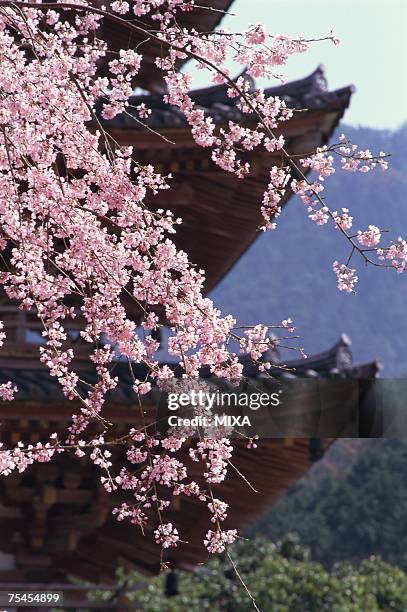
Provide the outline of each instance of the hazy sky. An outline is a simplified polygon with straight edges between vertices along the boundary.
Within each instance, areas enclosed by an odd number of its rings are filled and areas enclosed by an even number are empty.
[[[356,86],[350,109],[346,112],[345,121],[351,124],[380,128],[397,128],[407,120],[407,0],[235,0],[230,11],[237,16],[227,16],[222,24],[235,31],[256,23],[263,22],[271,33],[303,34],[308,38],[315,38],[326,34],[333,26],[335,34],[343,41],[337,48],[329,42],[315,43],[308,53],[292,57],[285,71],[287,80],[304,77],[322,63],[325,67],[330,89],[352,84]]]

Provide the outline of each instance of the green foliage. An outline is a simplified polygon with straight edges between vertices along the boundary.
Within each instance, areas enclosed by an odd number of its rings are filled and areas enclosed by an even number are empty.
[[[330,573],[318,563],[310,560],[309,551],[301,546],[295,537],[289,536],[277,545],[262,539],[240,541],[231,548],[230,553],[237,566],[240,575],[256,600],[257,605],[262,612],[341,612],[382,611],[404,612],[407,608],[407,576],[403,571],[375,558],[364,561],[357,570],[348,563],[337,564]],[[165,597],[165,574],[152,579],[146,579],[137,574],[121,575],[121,581],[126,580],[128,585],[144,583],[144,589],[129,592],[128,597],[147,612],[202,612],[206,610],[228,612],[252,612],[253,606],[230,562],[225,556],[220,555],[193,573],[179,571],[179,596]]]
[[[387,440],[367,440],[364,448],[343,479],[336,479],[326,474],[318,478],[305,478],[296,485],[264,516],[250,529],[250,536],[261,534],[273,540],[283,537],[287,532],[295,530],[303,543],[310,547],[313,558],[330,568],[335,561],[348,560],[356,563],[372,555],[379,555],[386,561],[407,570],[407,532],[405,528],[407,513],[407,440]]]

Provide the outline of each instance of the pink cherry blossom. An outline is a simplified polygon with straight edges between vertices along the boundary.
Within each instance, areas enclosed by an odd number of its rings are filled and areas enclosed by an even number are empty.
[[[344,291],[349,293],[354,292],[354,288],[358,280],[355,269],[351,269],[344,264],[339,264],[336,260],[333,265],[333,269],[337,277],[337,286],[340,291]]]
[[[206,535],[204,543],[210,553],[214,554],[223,552],[227,547],[234,542],[237,536],[236,530],[219,531],[215,531],[209,530]]]
[[[349,215],[349,209],[345,208],[342,208],[342,214],[338,214],[337,210],[332,213],[336,224],[336,227],[340,228],[346,231],[347,230],[351,229],[353,223],[353,219],[354,218]]]
[[[193,496],[209,508],[208,524],[215,523],[218,531],[208,531],[204,543],[210,553],[222,552],[236,537],[236,530],[221,531],[218,524],[227,517],[228,504],[212,495],[212,486],[226,479],[233,452],[229,431],[206,430],[185,449],[188,433],[161,435],[145,427],[114,440],[102,412],[107,400],[120,383],[114,367],[117,357],[127,362],[131,376],[134,363],[144,364],[146,377],[132,377],[135,410],[142,405],[142,396],[175,383],[174,368],[159,362],[159,344],[154,333],[165,321],[171,330],[167,348],[182,369],[183,383],[195,384],[204,365],[216,376],[235,381],[244,372],[238,353],[248,353],[264,373],[271,365],[261,360],[264,353],[279,342],[269,336],[270,325],[259,324],[238,332],[234,316],[222,313],[204,293],[205,271],[196,268],[186,252],[177,248],[177,230],[182,221],[170,211],[146,205],[154,196],[171,188],[173,176],[160,174],[151,163],[140,163],[137,149],[118,145],[103,127],[119,114],[130,120],[129,107],[135,84],[150,60],[143,47],[112,49],[100,34],[123,16],[131,40],[132,28],[160,49],[160,56],[152,59],[166,89],[162,102],[176,109],[196,146],[207,149],[208,160],[243,181],[252,171],[252,152],[263,157],[268,180],[259,207],[264,229],[275,229],[283,204],[292,192],[305,204],[309,218],[322,226],[333,224],[348,243],[352,253],[368,261],[365,246],[375,248],[382,236],[376,225],[349,237],[353,219],[349,210],[331,211],[324,195],[324,182],[338,169],[365,174],[377,168],[387,169],[387,154],[363,150],[343,136],[338,143],[291,157],[281,127],[295,113],[279,95],[269,95],[244,75],[232,81],[230,65],[252,77],[272,78],[292,55],[306,52],[311,43],[300,36],[269,35],[262,23],[235,34],[223,30],[200,34],[191,27],[179,28],[178,16],[193,9],[193,0],[117,0],[103,7],[86,1],[69,3],[69,11],[53,10],[41,4],[0,2],[0,91],[0,249],[8,261],[7,271],[0,274],[0,283],[8,298],[37,318],[43,328],[39,359],[59,384],[66,399],[78,405],[67,432],[52,435],[48,441],[0,449],[0,475],[24,471],[35,462],[47,462],[60,453],[71,453],[93,464],[107,493],[125,492],[131,499],[112,510],[118,521],[128,520],[143,530],[153,513],[161,522],[154,532],[156,542],[164,549],[177,545],[180,537],[172,523],[164,522],[171,495]],[[207,71],[211,82],[224,85],[229,99],[243,119],[219,125],[191,97],[192,74],[178,66],[187,59],[198,69]],[[79,331],[79,342],[88,347],[95,383],[84,385],[73,366],[77,349],[69,339],[74,322]],[[378,262],[402,272],[407,264],[407,243],[401,238],[377,250]],[[352,293],[358,279],[348,264],[333,263],[339,290]],[[147,128],[152,110],[142,101],[133,108],[135,121]],[[18,390],[10,381],[0,384],[0,399],[11,401]],[[192,459],[203,470],[199,485],[190,479],[187,466]],[[126,465],[116,464],[114,446],[125,448]],[[295,331],[290,317],[277,326],[284,334]],[[140,311],[140,320],[132,316],[129,301]],[[0,347],[8,340],[0,322]],[[336,45],[339,40],[331,33],[326,38]],[[247,446],[256,448],[253,437]]]
[[[373,225],[369,225],[368,230],[364,231],[363,232],[359,230],[357,234],[357,239],[359,243],[363,246],[374,247],[378,245],[381,239],[381,233],[378,227]]]
[[[156,542],[164,548],[176,547],[179,540],[178,530],[170,523],[160,525],[154,532]]]

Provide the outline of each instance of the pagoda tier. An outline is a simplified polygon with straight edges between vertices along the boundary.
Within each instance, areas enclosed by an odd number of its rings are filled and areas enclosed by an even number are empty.
[[[118,143],[133,146],[137,162],[153,164],[158,171],[172,174],[171,188],[145,201],[149,207],[170,209],[183,220],[174,239],[178,246],[187,253],[194,264],[206,272],[205,292],[209,292],[217,285],[257,237],[263,221],[260,211],[263,194],[267,186],[270,168],[274,165],[281,165],[281,153],[254,152],[247,156],[253,169],[249,177],[242,180],[222,170],[212,162],[210,150],[197,146],[181,112],[164,104],[160,94],[131,98],[128,114],[123,114],[110,121],[103,122],[105,128]],[[280,125],[289,153],[307,155],[328,142],[350,102],[352,86],[329,93],[323,69],[319,67],[306,78],[266,90],[266,95],[280,95],[289,106],[297,110],[292,119]],[[192,98],[218,126],[226,125],[230,119],[248,127],[255,125],[255,117],[241,114],[234,99],[227,97],[227,86],[221,85],[192,92]],[[146,121],[147,129],[132,117],[132,107],[142,102],[153,111]],[[292,193],[288,192],[283,204],[287,202]],[[129,309],[136,308],[129,303]],[[154,132],[164,135],[164,139]]]
[[[254,152],[247,156],[253,169],[249,177],[242,180],[222,170],[212,162],[210,151],[197,146],[181,112],[164,104],[161,94],[133,97],[127,114],[123,114],[110,121],[102,121],[104,128],[120,145],[132,145],[137,162],[154,165],[157,171],[172,175],[171,188],[146,199],[146,205],[152,209],[162,208],[169,209],[184,221],[173,238],[179,248],[187,253],[191,262],[206,273],[204,293],[210,292],[224,277],[258,236],[263,220],[260,210],[263,195],[268,183],[270,169],[274,165],[281,165],[281,154],[262,151]],[[353,89],[349,87],[329,92],[322,65],[307,77],[281,86],[266,89],[266,96],[279,95],[289,106],[297,111],[291,120],[281,124],[281,132],[285,137],[287,150],[295,155],[308,154],[328,142],[349,104]],[[220,85],[194,91],[191,98],[220,126],[226,125],[230,119],[248,127],[255,125],[255,117],[241,114],[234,99],[227,97],[227,86]],[[132,107],[142,102],[153,111],[144,126],[132,116]],[[138,321],[143,314],[134,301],[123,294],[123,300],[129,316]],[[10,339],[16,339],[17,324],[12,315],[4,312],[6,333]],[[10,303],[4,292],[0,292],[0,315]],[[25,317],[26,328],[34,329],[35,323],[32,314]],[[80,315],[71,323],[73,328],[81,324]],[[289,190],[282,204],[286,204],[292,194]],[[24,317],[19,315],[20,326]]]
[[[130,523],[118,523],[111,513],[113,507],[122,502],[131,503],[132,498],[123,494],[107,494],[100,484],[100,472],[87,460],[61,455],[48,464],[35,464],[22,474],[11,475],[0,480],[0,552],[10,555],[12,568],[0,570],[0,583],[21,582],[51,582],[67,580],[72,576],[94,582],[113,581],[116,567],[136,568],[147,573],[155,573],[159,570],[160,548],[155,544],[152,532],[156,525],[153,518],[145,537]],[[294,437],[260,438],[258,449],[248,449],[245,442],[234,438],[235,452],[233,458],[235,470],[231,468],[224,483],[214,486],[214,493],[231,505],[226,527],[242,529],[263,512],[296,481],[300,478],[336,436],[324,439],[308,439],[299,432]],[[15,363],[8,365],[3,361],[0,373],[0,382],[10,380],[21,389],[12,404],[3,403],[0,408],[2,424],[0,440],[8,446],[16,444],[19,440],[35,442],[46,439],[51,432],[65,432],[76,404],[65,400],[58,386],[39,364]],[[359,393],[357,404],[362,405],[364,401],[358,379],[374,379],[380,366],[375,362],[354,367],[348,339],[343,336],[334,347],[325,353],[297,362],[287,363],[283,370],[274,365],[273,373],[278,378],[320,378],[329,382],[325,396],[325,410],[332,415],[342,414],[355,404],[355,394]],[[187,543],[168,551],[166,557],[174,568],[189,568],[206,560],[207,554],[202,544],[209,518],[206,506],[189,497],[174,497],[165,518],[178,527]],[[125,434],[129,427],[140,425],[132,390],[132,381],[125,363],[117,363],[115,371],[120,381],[118,388],[112,393],[103,415],[115,423],[111,433],[113,437]],[[157,396],[154,390],[143,402],[148,422],[153,423],[157,417]],[[300,390],[294,402],[304,414],[312,413],[313,399]],[[186,448],[183,457],[190,467],[189,478],[201,482],[201,465],[188,461]],[[246,359],[245,374],[252,383],[257,379],[264,383],[264,377]],[[90,366],[84,362],[77,368],[81,378],[89,383],[94,379]],[[125,449],[116,449],[115,460],[125,462]],[[141,378],[146,374],[144,367],[135,365],[135,374]],[[257,493],[240,477],[241,472]],[[205,379],[210,374],[202,372]],[[350,384],[342,386],[345,379]]]

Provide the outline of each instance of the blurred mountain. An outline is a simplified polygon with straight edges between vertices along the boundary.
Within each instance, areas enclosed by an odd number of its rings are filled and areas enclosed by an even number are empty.
[[[407,318],[406,314],[407,294],[407,274],[398,274],[393,270],[366,267],[356,257],[351,265],[359,270],[359,282],[356,295],[343,294],[337,290],[332,265],[333,260],[345,261],[349,253],[348,246],[337,230],[328,226],[319,227],[308,219],[305,207],[299,199],[293,198],[282,213],[275,231],[261,234],[212,294],[216,304],[225,313],[229,312],[236,316],[240,324],[271,323],[290,317],[294,320],[306,353],[312,354],[326,349],[336,342],[341,333],[347,333],[352,341],[355,361],[360,362],[378,358],[384,363],[384,376],[397,376],[407,373]],[[355,229],[365,229],[370,223],[391,231],[384,240],[407,235],[407,123],[397,132],[341,126],[338,134],[343,132],[356,143],[375,152],[384,151],[391,153],[390,168],[387,172],[377,170],[368,175],[352,174],[338,170],[326,183],[326,196],[332,209],[349,208],[353,216]]]

